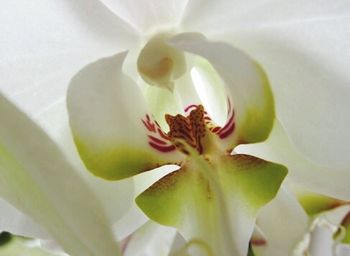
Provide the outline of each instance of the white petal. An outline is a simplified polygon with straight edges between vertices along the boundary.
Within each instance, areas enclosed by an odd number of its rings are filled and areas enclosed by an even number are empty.
[[[225,88],[225,84],[221,77],[211,65],[208,61],[202,59],[191,69],[191,73],[193,81],[193,85],[196,89],[196,91],[202,101],[202,104],[205,108],[212,120],[218,125],[222,127],[226,124],[227,120],[228,105],[227,98],[227,94]]]
[[[115,236],[117,237],[118,241],[122,241],[124,239],[128,239],[128,235],[129,236],[143,225],[148,221],[149,221],[149,218],[145,216],[145,215],[139,208],[135,203],[124,216],[120,219],[113,225],[113,229],[115,232]]]
[[[336,251],[337,252],[336,256],[346,256],[350,255],[350,246],[348,245],[343,244],[339,244],[338,246],[337,244]]]
[[[343,219],[349,212],[349,205],[345,205],[326,212],[314,221],[311,233],[310,234],[310,240],[309,249],[312,255],[316,255],[335,256],[342,255],[346,250],[342,252],[342,248],[346,249],[346,246],[339,243],[343,236],[338,233],[339,229],[338,229]]]
[[[61,101],[48,109],[37,115],[37,120],[48,134],[55,140],[65,155],[74,165],[77,172],[87,183],[94,192],[101,203],[111,223],[113,223],[129,210],[133,202],[134,196],[134,185],[132,179],[127,179],[120,181],[106,181],[96,177],[87,170],[79,156],[79,154],[74,143],[70,129],[68,119],[68,115],[65,102]]]
[[[134,197],[134,185],[132,179],[127,179],[120,181],[106,181],[92,175],[84,166],[75,147],[69,127],[66,106],[65,102],[63,101],[49,108],[43,112],[37,115],[37,120],[49,134],[58,144],[65,155],[74,165],[77,174],[80,175],[95,194],[101,204],[110,222],[113,223],[119,220],[129,209],[133,203]],[[30,219],[16,210],[5,202],[1,204],[1,208],[5,207],[2,213],[6,210],[7,214],[1,214],[0,225],[0,229],[7,230],[15,234],[33,237],[48,238],[48,235],[38,231],[39,227],[33,225]],[[135,231],[129,225],[122,230],[129,233]],[[120,234],[118,227],[118,237]],[[1,227],[8,227],[6,229]]]
[[[258,0],[249,0],[245,1],[235,0],[228,1],[222,0],[210,1],[212,0],[191,0],[185,10],[182,25],[187,31],[193,31],[202,32],[209,36],[229,33],[243,29],[248,29],[267,26],[272,26],[289,23],[297,23],[305,21],[311,21],[338,16],[348,16],[350,5],[349,1],[345,0],[337,0],[333,1],[321,0],[306,1],[302,0],[287,1],[271,0],[260,1]]]
[[[146,32],[151,29],[153,30],[166,27],[173,26],[178,24],[182,15],[183,10],[188,1],[189,0],[164,0],[160,1],[156,0],[130,0],[126,1],[122,0],[99,0],[107,6],[120,17],[123,19],[136,29],[142,32]]]
[[[219,136],[227,145],[226,149],[231,150],[239,143],[252,143],[266,139],[272,127],[274,118],[274,102],[268,80],[264,72],[256,62],[243,52],[227,43],[210,41],[201,34],[195,33],[184,33],[177,35],[170,39],[170,44],[177,48],[199,56],[206,59],[212,66],[211,72],[216,71],[226,86],[225,91],[226,96],[232,105],[227,115],[227,125],[222,128],[223,133]]]
[[[28,216],[18,210],[10,204],[4,200],[0,198],[0,231],[6,231],[16,235],[28,237],[39,238],[51,238],[46,231],[36,223]]]
[[[46,251],[53,253],[58,256],[68,256],[64,251],[60,245],[58,244],[53,240],[39,240],[40,242],[40,248],[42,248]]]
[[[241,31],[235,34],[232,43],[246,51],[262,64],[269,77],[276,102],[277,115],[297,148],[309,158],[319,164],[332,168],[348,168],[350,164],[350,159],[347,154],[350,150],[350,117],[349,113],[350,105],[350,77],[348,69],[350,65],[350,51],[347,43],[350,37],[350,17],[342,18],[326,18],[288,24],[283,24]],[[346,11],[350,13],[349,1]]]
[[[179,251],[181,252],[184,249],[188,249],[183,247],[186,247],[186,241],[181,234],[177,233],[174,239],[174,242],[173,242],[170,254],[172,256],[177,256]]]
[[[155,86],[145,85],[144,89],[144,93],[147,104],[149,108],[155,119],[164,131],[168,131],[169,127],[165,119],[165,114],[175,115],[179,113],[183,113],[183,109],[179,97],[173,93],[169,89],[161,88]]]
[[[152,221],[149,221],[144,225],[131,236],[130,241],[126,244],[126,248],[124,252],[124,256],[168,256],[173,242],[175,238],[176,234],[176,229],[168,227],[162,226]]]
[[[94,59],[131,47],[138,40],[133,31],[99,2],[92,0],[82,1],[84,0],[72,1],[67,0],[57,1],[35,0],[30,1],[20,0],[16,1],[2,1],[0,12],[0,30],[3,35],[1,41],[0,53],[1,81],[0,90],[7,95],[27,112],[32,114],[41,111],[59,100],[64,98],[70,78],[84,65]]]
[[[289,173],[288,178],[295,183],[304,187],[313,192],[344,200],[350,200],[350,188],[348,180],[350,169],[343,169],[327,168],[314,163],[306,159],[304,155],[297,151],[290,141],[282,127],[278,121],[276,121],[273,129],[267,141],[262,143],[247,145],[241,145],[234,150],[240,153],[245,153],[260,157],[264,159],[281,163],[288,167]]]
[[[0,96],[0,115],[2,122],[0,129],[0,164],[0,194],[7,200],[30,216],[37,222],[44,226],[56,241],[69,253],[73,255],[100,255],[101,250],[106,255],[118,255],[118,247],[114,240],[108,223],[101,206],[94,195],[76,173],[74,169],[59,150],[57,146],[29,119],[14,106],[2,96]]]
[[[308,217],[294,196],[285,189],[281,189],[274,200],[273,200],[261,210],[260,214],[258,215],[257,224],[265,236],[266,244],[259,246],[259,245],[254,248],[254,252],[258,255],[271,256],[277,256],[291,254],[294,248],[308,230]]]
[[[139,228],[146,223],[149,219],[140,209],[135,203],[134,203],[125,215],[114,224],[113,227],[116,233],[116,235],[119,241],[124,239]],[[132,178],[134,182],[135,188],[135,196],[140,194],[154,183],[169,173],[179,168],[178,166],[174,165],[167,165],[154,169],[149,172],[145,172],[135,176]]]
[[[172,172],[180,168],[176,165],[166,165],[152,170],[152,172],[145,172],[133,177],[135,184],[135,190],[136,190],[135,194],[137,195],[141,193],[151,186],[152,184],[156,182],[163,177]]]
[[[28,240],[21,237],[11,237],[10,241],[4,245],[0,246],[0,255],[5,256],[68,256],[67,254],[59,253],[61,254],[55,253],[50,252],[52,251],[43,250],[40,246],[40,241],[36,240]]]
[[[110,222],[113,223],[119,220],[129,209],[132,205],[134,200],[134,183],[132,179],[126,179],[119,181],[107,181],[93,175],[87,170],[79,156],[79,154],[73,140],[72,135],[68,126],[68,122],[66,120],[64,129],[61,131],[60,135],[57,139],[60,143],[60,147],[68,159],[73,163],[78,174],[85,180],[87,184],[95,194],[99,201],[102,205]]]
[[[122,73],[122,66],[126,53],[121,53],[111,57],[102,59],[88,65],[75,75],[69,87],[67,100],[70,124],[72,129],[74,140],[84,163],[91,172],[100,177],[111,180],[123,179],[168,163],[176,163],[184,157],[177,151],[154,121],[148,111],[143,97],[140,90],[133,80]]]
[[[325,226],[316,226],[314,230],[313,230],[311,234],[311,238],[309,248],[311,255],[334,256],[333,251],[333,230]]]

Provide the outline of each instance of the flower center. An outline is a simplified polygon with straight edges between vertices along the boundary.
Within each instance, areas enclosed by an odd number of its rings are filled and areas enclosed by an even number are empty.
[[[178,150],[188,155],[190,153],[186,148],[187,144],[197,150],[199,154],[203,154],[203,143],[205,142],[206,132],[206,126],[204,118],[205,111],[202,105],[199,105],[196,109],[192,110],[189,115],[185,117],[179,114],[175,116],[167,115],[165,117],[170,129],[168,135],[170,139]]]
[[[174,116],[167,114],[165,116],[166,121],[169,126],[169,133],[164,133],[158,123],[152,120],[148,114],[142,121],[148,132],[149,145],[155,149],[164,153],[177,150],[189,156],[193,148],[200,154],[204,154],[207,155],[219,150],[217,143],[219,139],[223,140],[234,132],[235,127],[234,112],[230,105],[229,110],[228,122],[222,127],[215,125],[204,109],[203,105],[190,105],[185,110],[186,113],[190,112],[186,117],[180,114]]]
[[[141,51],[138,58],[137,63],[138,72],[146,83],[148,84],[173,90],[174,84],[173,80],[180,78],[186,71],[186,63],[184,53],[177,50],[166,43],[168,37],[164,34],[159,34],[148,41]]]

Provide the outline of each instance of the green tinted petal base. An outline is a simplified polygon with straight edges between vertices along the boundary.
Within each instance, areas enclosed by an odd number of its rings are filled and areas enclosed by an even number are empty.
[[[150,128],[145,123],[145,117],[150,118],[147,105],[139,87],[131,78],[124,74],[122,67],[127,53],[123,52],[113,56],[100,59],[87,65],[72,78],[67,94],[67,106],[70,125],[74,139],[82,160],[88,169],[95,175],[108,180],[116,180],[126,178],[168,163],[177,163],[182,157],[178,152],[174,151],[162,153],[156,150],[150,146],[148,138]],[[152,127],[156,130],[155,124],[151,123]]]
[[[275,114],[274,99],[267,75],[261,66],[247,54],[227,43],[210,41],[201,34],[195,33],[176,34],[169,42],[176,48],[183,50],[201,57],[207,60],[225,85],[225,91],[234,110],[235,128],[235,132],[225,138],[226,149],[230,151],[239,144],[255,143],[265,140],[268,136],[273,126]],[[210,71],[206,73],[214,73]]]
[[[187,240],[198,239],[210,245],[214,255],[239,255],[246,256],[248,251],[248,243],[254,227],[256,214],[260,208],[274,198],[288,170],[283,166],[265,161],[248,155],[234,155],[214,159],[210,162],[193,158],[178,170],[167,175],[153,185],[136,198],[136,202],[146,215],[160,224],[177,227]]]
[[[159,158],[153,151],[148,148],[135,147],[131,145],[116,144],[116,146],[104,146],[99,150],[88,145],[81,140],[75,137],[75,142],[80,155],[84,160],[87,169],[97,176],[109,180],[117,180],[127,178],[138,174],[144,171],[151,170],[165,164],[164,162],[160,163]]]
[[[0,94],[0,118],[2,122],[0,126],[0,196],[24,214],[29,216],[49,233],[52,238],[70,255],[100,255],[101,250],[105,256],[120,255],[118,246],[111,231],[109,222],[101,204],[94,192],[85,182],[74,167],[48,135],[12,103]],[[13,254],[0,254],[4,256]],[[30,255],[25,253],[22,255]]]
[[[308,192],[304,192],[306,193],[299,194],[298,199],[301,204],[306,212],[309,216],[313,217],[325,211],[331,210],[335,208],[349,203],[345,201],[334,198],[329,197],[322,195]]]
[[[246,114],[242,120],[242,124],[238,133],[242,135],[238,138],[240,144],[245,143],[254,143],[266,140],[272,129],[274,123],[275,115],[275,111],[273,94],[270,85],[269,80],[267,75],[261,66],[257,63],[255,63],[255,69],[261,82],[261,95],[257,96],[257,99],[259,96],[264,99],[263,103],[259,106],[255,104],[248,104],[246,110]]]

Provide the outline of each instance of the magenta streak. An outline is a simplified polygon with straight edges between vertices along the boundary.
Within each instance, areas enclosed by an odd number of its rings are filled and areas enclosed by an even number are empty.
[[[160,139],[151,135],[147,135],[149,140],[148,142],[150,146],[159,151],[164,153],[165,152],[169,152],[175,150],[176,148],[173,144],[169,145],[165,140],[169,141],[169,137],[164,134],[159,125],[157,122],[153,122],[148,114],[146,114],[146,116],[145,120],[141,119],[141,120],[148,131],[158,134],[162,139]]]
[[[235,125],[234,121],[232,121],[229,127],[227,129],[226,128],[224,132],[220,131],[219,136],[222,139],[226,138],[228,136],[234,131]]]
[[[163,131],[159,128],[158,127],[157,131],[160,136],[164,139],[169,140],[169,137],[165,135]]]
[[[191,105],[190,105],[185,108],[185,112],[187,112],[192,108],[197,108],[198,106],[194,104],[193,104]]]
[[[223,139],[230,135],[234,130],[235,126],[234,117],[234,113],[233,111],[229,120],[224,127],[218,130],[217,133],[221,139]]]
[[[222,127],[217,126],[213,128],[210,130],[214,133],[218,132],[221,128]]]
[[[144,125],[147,129],[147,130],[151,132],[155,132],[155,131],[154,127],[149,125],[146,121],[142,120],[142,121]]]
[[[176,149],[174,145],[165,146],[159,145],[150,141],[149,144],[151,146],[157,150],[163,152],[168,152],[172,151]]]
[[[221,128],[218,132],[219,134],[225,130],[225,128],[226,130],[228,126],[230,126],[233,121],[234,115],[234,114],[233,112],[230,118],[227,123],[226,123],[224,127]]]
[[[266,241],[263,239],[253,239],[250,241],[252,245],[257,246],[261,246],[266,245]]]
[[[167,142],[166,142],[151,135],[148,135],[149,139],[155,143],[162,144],[163,145],[167,145]]]
[[[150,127],[151,127],[152,131],[156,132],[154,131],[156,131],[155,126],[155,124],[150,121],[147,122]]]

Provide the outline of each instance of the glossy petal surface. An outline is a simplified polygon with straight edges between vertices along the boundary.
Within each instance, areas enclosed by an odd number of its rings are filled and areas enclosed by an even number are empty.
[[[312,255],[333,256],[334,254],[333,244],[334,242],[333,238],[334,232],[331,228],[325,225],[318,225],[311,231],[311,236],[309,248],[309,253]]]
[[[106,255],[118,255],[118,246],[114,241],[108,223],[101,206],[93,194],[79,176],[54,143],[36,125],[5,98],[0,95],[0,117],[3,122],[0,128],[0,178],[0,193],[4,198],[30,216],[37,222],[42,224],[55,240],[69,253],[73,255],[100,255],[101,250]]]
[[[270,256],[291,255],[297,243],[301,241],[303,237],[308,230],[308,217],[296,199],[293,194],[292,194],[284,188],[282,188],[277,195],[275,199],[265,206],[260,212],[257,219],[257,224],[263,233],[265,242],[260,244],[258,243],[254,245],[254,251],[256,256]]]
[[[127,242],[124,254],[126,256],[168,256],[171,249],[172,244],[176,234],[176,229],[162,226],[152,221],[148,221],[148,222],[138,229],[135,233],[131,235],[130,240]]]
[[[80,158],[78,151],[75,145],[69,124],[67,110],[65,102],[61,102],[47,109],[37,116],[38,123],[42,124],[43,128],[58,145],[68,160],[73,164],[78,175],[83,178],[101,203],[111,223],[116,221],[127,212],[129,207],[133,204],[134,192],[134,185],[132,179],[126,179],[122,181],[107,181],[95,176],[86,169],[83,162]]]
[[[200,31],[211,37],[225,36],[230,35],[234,36],[239,31],[246,30],[246,31],[281,25],[311,22],[322,20],[331,19],[335,17],[341,17],[348,16],[349,12],[350,4],[347,0],[337,0],[333,1],[321,0],[315,0],[311,2],[306,2],[302,0],[289,1],[269,0],[262,1],[258,0],[250,0],[246,1],[234,0],[229,1],[223,0],[214,1],[206,0],[190,0],[184,13],[182,21],[182,26],[188,31]]]
[[[251,143],[261,141],[266,139],[272,127],[274,116],[274,105],[273,98],[266,75],[259,65],[241,51],[225,43],[208,41],[206,38],[199,34],[181,34],[172,38],[170,43],[175,47],[206,58],[218,73],[226,84],[228,96],[232,101],[235,123],[235,131],[226,138],[228,148],[231,149],[239,143]]]
[[[59,256],[59,255],[51,253],[47,251],[43,250],[35,245],[33,244],[37,242],[38,241],[33,241],[29,240],[19,237],[12,237],[10,241],[4,245],[0,245],[0,255],[9,256],[23,256],[21,255],[30,256]]]
[[[243,145],[236,149],[237,152],[250,154],[264,159],[281,163],[287,166],[289,170],[289,177],[291,181],[301,186],[310,191],[331,197],[341,199],[347,201],[350,199],[350,189],[347,178],[349,175],[349,169],[340,169],[324,167],[305,158],[305,156],[300,153],[291,142],[280,123],[276,122],[273,130],[270,136],[266,142],[249,145]]]
[[[341,244],[337,246],[337,256],[346,256],[350,254],[350,246],[348,245]]]
[[[161,152],[150,146],[148,135],[157,134],[157,127],[155,123],[147,125],[147,108],[139,87],[129,78],[123,74],[121,68],[126,53],[122,53],[111,57],[100,60],[87,66],[72,79],[68,93],[68,110],[74,139],[81,157],[89,170],[96,175],[110,180],[126,178],[170,162],[171,163],[179,161],[181,157],[177,151]],[[153,126],[155,131],[150,131]]]
[[[325,15],[318,18],[307,18],[303,20],[290,23],[281,24],[237,32],[234,36],[226,38],[233,44],[249,53],[255,59],[261,63],[269,77],[276,102],[277,115],[282,124],[296,148],[307,158],[331,169],[345,169],[350,167],[350,159],[347,155],[350,150],[350,116],[348,112],[350,105],[350,76],[348,70],[350,63],[350,52],[346,43],[350,37],[349,1],[339,13],[347,12],[347,15]],[[334,6],[343,1],[336,1],[321,7],[326,9],[328,5]]]
[[[223,158],[209,166],[211,180],[204,176],[200,169],[196,169],[196,165],[184,166],[179,170],[171,173],[161,179],[136,198],[136,202],[149,217],[161,224],[178,227],[182,233],[188,240],[197,239],[209,245],[214,253],[221,255],[232,255],[233,251],[237,255],[246,255],[248,248],[248,242],[254,227],[255,218],[258,209],[271,200],[276,194],[287,171],[284,167],[245,155],[235,155],[230,157]]]
[[[67,0],[57,1],[35,0],[31,1],[20,0],[3,2],[0,11],[0,30],[4,35],[1,40],[0,56],[1,81],[0,90],[8,96],[32,116],[65,99],[66,91],[71,77],[84,65],[101,56],[110,55],[133,46],[138,40],[138,35],[129,28],[127,24],[119,19],[100,3],[94,0],[81,0],[71,1]]]
[[[10,204],[4,200],[0,198],[0,213],[1,211],[0,219],[0,231],[6,231],[11,233],[15,235],[37,238],[46,239],[50,237],[45,230],[36,223],[28,216],[18,210]]]
[[[127,1],[119,0],[100,0],[116,14],[128,23],[133,27],[142,33],[152,30],[163,28],[169,26],[177,25],[179,22],[182,15],[183,10],[188,0],[182,0],[178,1],[174,0],[165,0],[161,1],[153,0],[131,0]]]

